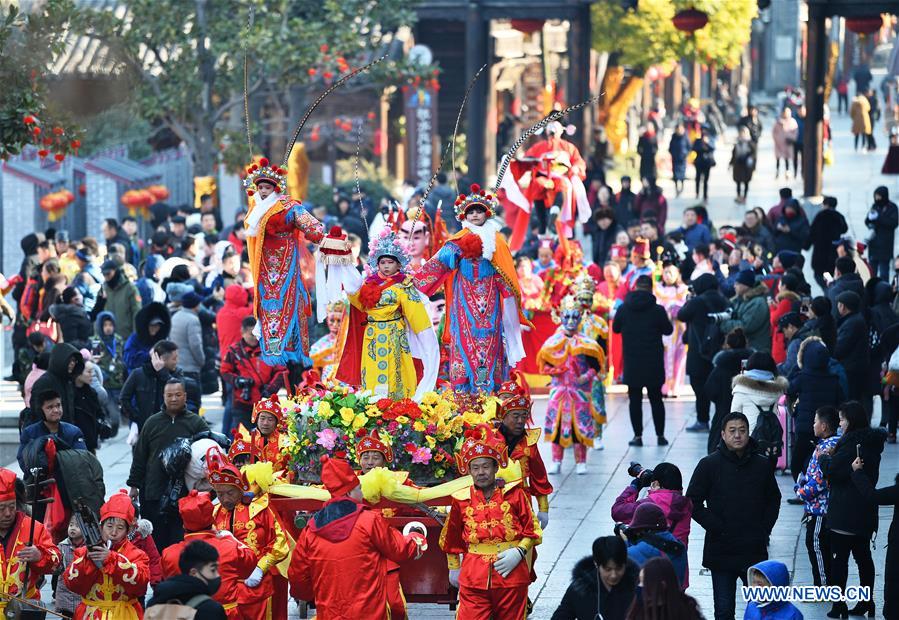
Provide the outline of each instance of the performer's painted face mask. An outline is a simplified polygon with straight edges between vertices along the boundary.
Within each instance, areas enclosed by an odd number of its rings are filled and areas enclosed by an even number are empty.
[[[571,332],[576,332],[578,329],[581,317],[581,313],[576,310],[564,310],[561,315],[561,324],[564,330]]]

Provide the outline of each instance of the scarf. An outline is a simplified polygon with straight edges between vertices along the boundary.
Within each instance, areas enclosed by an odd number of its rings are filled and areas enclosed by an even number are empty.
[[[774,374],[769,371],[762,370],[756,369],[748,370],[742,373],[749,378],[758,381],[773,381],[775,377],[774,378]]]
[[[488,261],[492,261],[496,248],[496,236],[500,229],[500,225],[492,218],[488,218],[482,226],[476,226],[466,221],[462,223],[462,227],[478,237],[482,243],[482,258]]]
[[[257,200],[253,208],[245,218],[245,225],[248,237],[257,237],[259,224],[268,211],[278,202],[282,195],[274,192],[263,200]]]

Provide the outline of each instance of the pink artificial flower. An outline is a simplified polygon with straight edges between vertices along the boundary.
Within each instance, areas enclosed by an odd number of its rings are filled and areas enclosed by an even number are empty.
[[[320,445],[327,450],[331,450],[333,449],[338,438],[337,434],[332,428],[327,428],[320,431],[316,432],[317,437],[316,444]]]
[[[419,464],[428,464],[430,461],[432,456],[430,448],[426,447],[419,447],[412,455],[411,462]]]

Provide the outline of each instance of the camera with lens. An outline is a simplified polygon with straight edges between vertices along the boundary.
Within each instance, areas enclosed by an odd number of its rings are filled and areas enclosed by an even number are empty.
[[[628,523],[615,523],[613,530],[613,532],[616,537],[620,537],[622,533],[627,533]]]
[[[240,390],[240,398],[244,401],[251,401],[251,390],[254,384],[254,379],[247,377],[238,377],[234,379],[234,387],[236,390]]]
[[[635,461],[631,461],[627,470],[627,474],[638,481],[638,486],[641,488],[649,486],[653,478],[654,473],[652,469],[646,469],[639,463]]]

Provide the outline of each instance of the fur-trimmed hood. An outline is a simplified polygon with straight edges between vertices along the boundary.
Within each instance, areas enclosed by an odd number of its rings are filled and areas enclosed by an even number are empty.
[[[743,373],[734,377],[732,384],[734,391],[740,390],[744,393],[749,393],[756,392],[766,394],[781,394],[785,392],[789,384],[788,380],[784,377],[779,376],[770,381],[763,381],[750,378]]]
[[[806,369],[816,371],[826,371],[829,361],[830,356],[829,351],[820,337],[815,336],[811,336],[801,341],[797,357],[797,364],[800,369]]]
[[[766,296],[769,292],[768,287],[764,283],[760,283],[755,286],[747,290],[743,296],[745,300],[753,299],[753,298]]]
[[[799,302],[801,299],[800,295],[792,291],[788,290],[782,290],[776,294],[776,301],[780,301],[786,299],[792,302]]]

